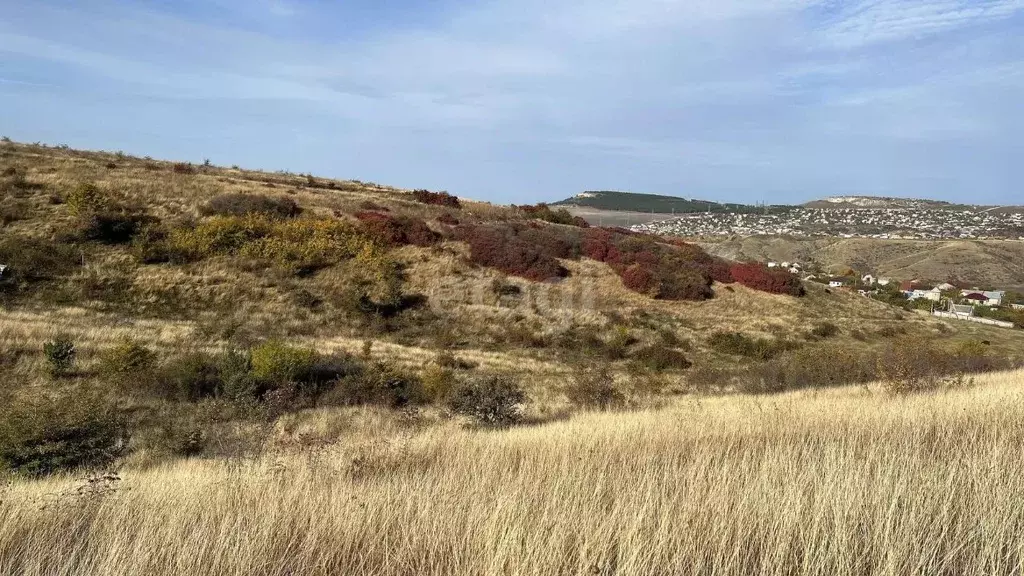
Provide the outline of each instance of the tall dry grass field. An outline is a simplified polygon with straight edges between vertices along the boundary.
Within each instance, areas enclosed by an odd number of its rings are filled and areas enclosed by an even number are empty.
[[[564,422],[497,432],[469,431],[451,423],[387,431],[347,433],[337,445],[315,450],[279,452],[253,461],[188,461],[124,473],[121,481],[87,483],[73,478],[13,482],[0,495],[0,575],[186,574],[191,575],[390,574],[802,574],[981,575],[1022,573],[1024,564],[1024,372],[984,377],[968,390],[901,397],[863,388],[762,398],[729,397],[683,401],[665,410],[638,413],[580,415]],[[304,425],[315,431],[338,413],[308,414]]]

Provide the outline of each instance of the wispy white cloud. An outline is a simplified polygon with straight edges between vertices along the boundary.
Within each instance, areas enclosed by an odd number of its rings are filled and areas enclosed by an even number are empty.
[[[860,0],[842,8],[831,22],[819,32],[821,41],[841,47],[853,47],[911,38],[916,39],[961,28],[1004,20],[1024,11],[1024,0],[944,0],[926,1],[886,0]]]
[[[382,21],[357,30],[349,29],[345,3],[300,3],[289,0],[216,0],[221,12],[259,11],[264,19],[253,24],[204,18],[194,13],[157,11],[152,5],[120,0],[121,4],[16,4],[0,23],[0,52],[7,81],[89,84],[124,110],[138,97],[190,112],[207,109],[226,115],[219,131],[258,129],[259,122],[297,123],[286,136],[324,143],[334,140],[365,166],[391,167],[466,194],[497,179],[512,193],[524,183],[573,192],[578,182],[632,177],[631,187],[685,193],[673,187],[699,186],[708,193],[741,194],[746,185],[817,195],[822,185],[885,187],[877,172],[868,178],[861,164],[916,154],[907,142],[952,154],[954,144],[1009,149],[1010,132],[1024,123],[1012,97],[1024,97],[1024,46],[1020,45],[1024,0],[575,0],[486,0],[465,4],[443,4],[443,17],[404,20],[400,27]],[[895,182],[921,166],[909,161],[884,173]],[[298,157],[332,168],[336,159],[324,151],[320,156],[307,152]],[[233,108],[250,110],[254,119],[234,119]],[[79,93],[65,86],[64,99]]]

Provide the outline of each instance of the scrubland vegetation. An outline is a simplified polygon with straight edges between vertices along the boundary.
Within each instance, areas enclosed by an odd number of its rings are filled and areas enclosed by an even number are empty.
[[[1013,497],[1020,466],[1009,456],[1020,439],[1019,368],[1024,357],[1024,333],[981,326],[953,324],[855,296],[824,291],[757,263],[729,262],[681,240],[590,226],[548,206],[499,207],[427,191],[409,192],[371,184],[5,143],[0,146],[0,265],[0,472],[0,573],[23,574],[765,573],[1013,573],[1021,568],[1013,535],[1021,520]]]
[[[1024,568],[1019,536],[1024,527],[1019,447],[1024,439],[1020,372],[981,378],[971,387],[943,393],[894,397],[875,387],[766,397],[727,397],[684,401],[659,411],[584,414],[566,422],[495,432],[468,431],[455,425],[400,419],[371,408],[336,414],[317,411],[281,420],[273,431],[280,450],[249,459],[180,461],[114,476],[59,477],[7,486],[0,501],[0,572],[7,574],[194,574],[198,575],[371,574],[1016,574]]]

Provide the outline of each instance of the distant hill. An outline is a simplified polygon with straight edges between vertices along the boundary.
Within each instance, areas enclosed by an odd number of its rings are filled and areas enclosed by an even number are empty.
[[[661,195],[612,191],[587,191],[570,198],[554,203],[560,206],[572,206],[590,208],[598,210],[686,214],[685,213],[713,212],[720,213],[725,212],[738,213],[789,210],[790,206],[761,206],[733,203],[722,203],[703,200]]]
[[[823,209],[836,208],[890,209],[919,209],[936,210],[960,208],[965,206],[948,202],[925,199],[866,196],[834,196],[805,203],[802,207]]]

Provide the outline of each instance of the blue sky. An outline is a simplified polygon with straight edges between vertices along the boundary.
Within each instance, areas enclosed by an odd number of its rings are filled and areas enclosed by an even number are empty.
[[[560,199],[586,189],[616,189],[745,202],[792,202],[839,194],[915,196],[979,203],[1024,203],[1024,0],[465,0],[150,0],[0,0],[0,133],[21,141],[40,141],[165,158],[299,172],[450,191],[463,196],[518,203]]]

